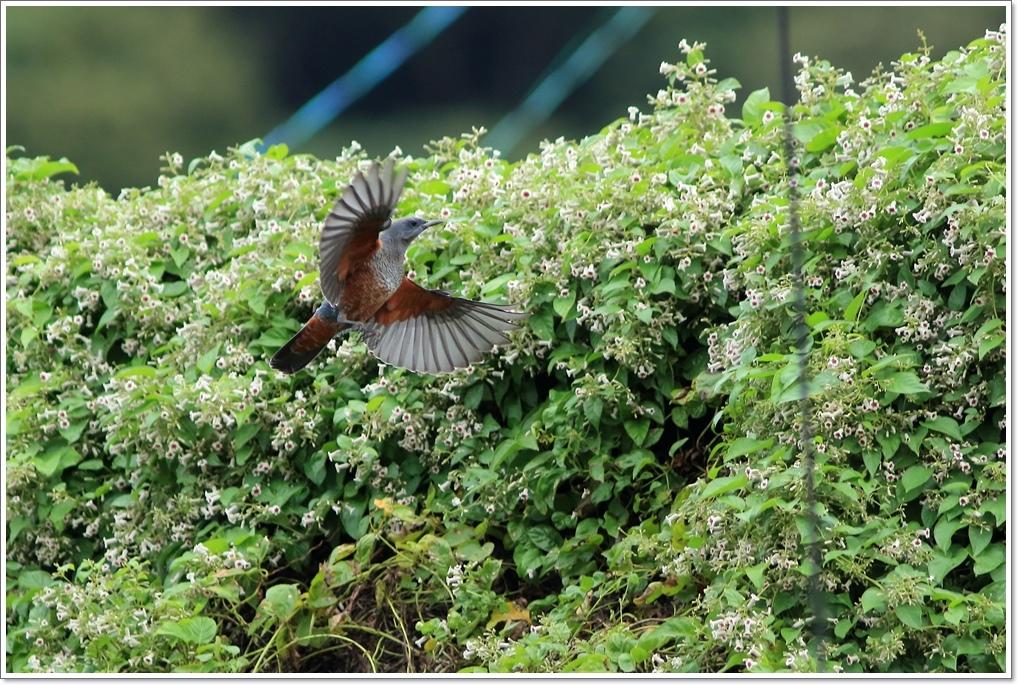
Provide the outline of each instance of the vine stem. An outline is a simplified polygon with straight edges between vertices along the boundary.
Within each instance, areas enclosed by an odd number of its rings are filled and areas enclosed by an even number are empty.
[[[800,446],[805,470],[806,510],[809,534],[806,544],[805,557],[809,564],[807,591],[813,615],[811,623],[812,640],[811,647],[814,652],[818,672],[826,671],[826,608],[823,600],[820,575],[822,568],[821,546],[815,487],[815,454],[813,442],[814,433],[809,395],[808,360],[812,340],[805,319],[806,306],[802,272],[803,254],[801,228],[799,219],[798,164],[794,149],[793,118],[794,86],[790,67],[792,62],[788,8],[783,6],[778,8],[779,45],[783,98],[785,105],[784,153],[788,178],[788,207],[792,270],[794,332],[798,359],[798,385],[800,389]]]

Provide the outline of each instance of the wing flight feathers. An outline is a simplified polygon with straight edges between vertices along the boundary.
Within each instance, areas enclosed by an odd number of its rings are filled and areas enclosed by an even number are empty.
[[[320,284],[325,298],[332,304],[340,303],[346,279],[352,269],[365,262],[378,248],[378,235],[391,224],[390,217],[395,208],[406,179],[407,171],[405,167],[394,175],[395,159],[387,158],[382,166],[374,161],[366,172],[359,172],[341,194],[324,222],[319,247]]]
[[[495,346],[509,343],[507,333],[521,327],[515,322],[525,317],[526,313],[515,311],[506,306],[457,298],[436,290],[427,290],[405,278],[399,289],[373,318],[358,327],[372,353],[383,362],[412,370],[437,374],[446,373],[479,361]]]

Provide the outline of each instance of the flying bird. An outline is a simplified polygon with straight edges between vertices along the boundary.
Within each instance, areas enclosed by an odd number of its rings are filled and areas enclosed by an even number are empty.
[[[405,252],[412,241],[429,227],[442,223],[414,217],[390,220],[406,180],[407,168],[394,175],[394,159],[388,158],[382,167],[374,161],[366,173],[359,172],[344,190],[324,222],[319,245],[320,284],[325,300],[304,327],[273,356],[269,365],[286,374],[295,373],[312,361],[335,336],[348,329],[359,330],[370,351],[385,364],[438,375],[479,362],[494,346],[509,342],[506,332],[521,328],[515,322],[527,316],[506,306],[455,297],[443,291],[423,288],[404,275]]]

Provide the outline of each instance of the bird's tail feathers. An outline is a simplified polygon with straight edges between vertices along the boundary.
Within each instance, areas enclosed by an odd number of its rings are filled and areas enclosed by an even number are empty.
[[[275,354],[270,361],[270,366],[288,375],[295,373],[302,369],[321,353],[335,335],[347,328],[348,324],[327,322],[317,317],[313,317],[308,323],[281,348]]]

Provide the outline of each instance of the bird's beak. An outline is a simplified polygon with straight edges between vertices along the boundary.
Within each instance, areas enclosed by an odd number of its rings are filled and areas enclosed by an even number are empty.
[[[430,227],[435,225],[444,223],[444,220],[431,220],[421,225],[413,237],[415,238],[421,234],[426,229]]]

